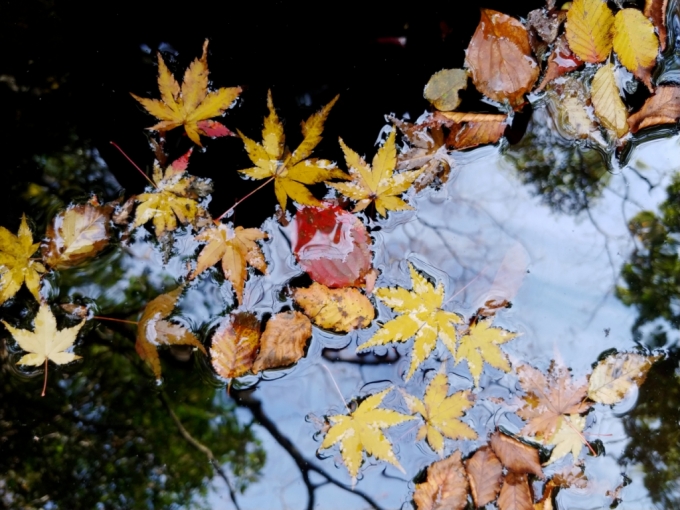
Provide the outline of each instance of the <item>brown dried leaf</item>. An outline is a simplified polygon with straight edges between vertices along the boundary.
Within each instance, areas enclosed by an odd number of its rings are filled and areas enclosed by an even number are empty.
[[[499,510],[533,510],[533,499],[526,474],[521,474],[510,472],[505,477],[497,503]]]
[[[375,317],[375,311],[369,299],[356,288],[349,288],[331,289],[319,283],[315,282],[307,289],[298,288],[293,290],[293,298],[307,316],[320,328],[334,331],[347,333],[353,330],[367,328]]]
[[[540,478],[544,478],[544,476],[539,459],[538,450],[498,431],[491,435],[490,442],[491,447],[504,466],[515,473],[530,473],[535,475]]]
[[[660,46],[662,52],[665,50],[667,42],[667,36],[666,13],[668,0],[645,0],[644,15],[652,20],[653,23],[656,28],[658,34]]]
[[[468,481],[461,460],[461,454],[459,450],[444,460],[438,461],[429,466],[427,472],[427,481],[417,485],[414,495],[414,500],[417,510],[463,510],[467,505]]]
[[[680,87],[664,85],[657,88],[655,94],[648,98],[640,110],[628,118],[628,124],[632,133],[634,133],[645,128],[663,124],[672,124],[677,123],[680,118]]]
[[[524,26],[517,20],[499,12],[482,8],[480,22],[469,44],[466,55],[466,66],[471,70],[473,81],[478,90],[491,99],[502,103],[506,101],[517,110],[524,102],[523,96],[531,89],[539,74],[539,68],[532,56],[528,33]]]
[[[574,54],[569,47],[565,36],[563,35],[558,38],[552,51],[548,59],[546,72],[543,79],[535,91],[540,91],[544,89],[546,85],[555,79],[565,74],[582,66],[584,62]]]
[[[459,150],[470,148],[480,145],[492,143],[496,143],[503,135],[507,125],[507,116],[500,114],[468,113],[462,112],[436,112],[434,118],[435,122],[449,126],[450,133],[446,141],[447,145]]]
[[[248,312],[239,312],[226,317],[214,334],[211,341],[210,354],[212,366],[219,375],[225,378],[233,378],[242,376],[250,370],[256,357],[259,346],[260,332],[260,324],[255,315]]]
[[[310,320],[302,313],[295,311],[288,311],[279,313],[270,318],[260,339],[260,351],[252,367],[252,372],[256,374],[262,370],[287,366],[291,365],[300,359],[304,354],[304,350],[308,340],[312,335],[312,328]]]
[[[424,97],[436,108],[441,111],[451,111],[456,109],[460,103],[459,91],[467,88],[468,74],[466,70],[460,69],[443,69],[432,76],[426,85],[424,91]]]
[[[558,35],[560,27],[566,18],[566,11],[560,10],[550,10],[543,8],[530,11],[527,17],[527,26],[533,29],[543,41],[549,44],[553,43],[556,39]]]
[[[499,492],[501,486],[502,468],[501,462],[498,458],[488,446],[484,446],[475,452],[473,456],[465,462],[465,465],[473,499],[476,507],[481,507],[495,500]]]

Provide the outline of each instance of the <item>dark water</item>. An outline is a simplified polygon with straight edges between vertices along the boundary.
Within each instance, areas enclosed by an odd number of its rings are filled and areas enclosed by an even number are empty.
[[[409,286],[408,262],[445,286],[449,308],[469,317],[482,304],[508,251],[522,249],[529,270],[510,308],[499,313],[494,324],[522,334],[503,347],[514,367],[523,361],[545,370],[552,360],[560,360],[581,377],[607,349],[663,348],[667,356],[653,367],[644,386],[611,409],[601,405],[589,416],[588,441],[600,441],[604,454],[586,459],[587,488],[562,490],[557,497],[558,508],[679,508],[680,396],[678,336],[680,273],[677,265],[680,195],[671,185],[680,169],[680,141],[673,128],[644,136],[621,166],[607,162],[608,156],[563,140],[546,125],[546,109],[538,104],[520,142],[453,154],[454,169],[448,185],[410,196],[414,211],[391,213],[387,220],[367,220],[374,240],[374,266],[382,272],[376,286]],[[84,361],[51,370],[47,396],[41,399],[42,371],[22,371],[15,365],[21,353],[5,332],[0,349],[0,508],[233,508],[250,509],[410,508],[415,478],[439,457],[415,437],[418,430],[408,423],[388,430],[404,472],[369,458],[354,489],[336,448],[318,454],[324,417],[345,412],[345,402],[393,386],[421,395],[430,372],[448,357],[442,345],[406,385],[410,343],[376,349],[377,356],[357,356],[354,348],[375,333],[377,326],[345,336],[315,330],[307,355],[292,368],[244,378],[227,391],[203,358],[178,349],[162,351],[163,383],[158,386],[134,350],[135,329],[126,325],[106,327],[89,321],[75,348]],[[111,13],[114,25],[79,25],[77,14],[92,12],[89,3],[7,3],[2,42],[16,49],[0,70],[0,101],[6,141],[2,225],[15,233],[23,211],[30,217],[37,238],[58,210],[95,192],[104,200],[143,191],[145,182],[107,143],[115,139],[143,168],[150,167],[152,156],[142,129],[151,123],[127,92],[156,97],[153,52],[159,47],[176,56],[175,69],[182,69],[198,54],[203,37],[211,37],[210,74],[217,85],[245,85],[242,104],[225,117],[225,123],[255,136],[259,130],[269,87],[294,147],[298,123],[339,92],[342,99],[329,118],[319,155],[341,161],[336,138],[371,156],[386,113],[417,117],[427,108],[421,89],[433,71],[461,65],[465,46],[476,25],[476,6],[403,11],[385,6],[380,16],[370,16],[357,5],[346,4],[331,16],[283,3],[247,8],[221,20],[205,5],[190,17],[157,5],[149,8],[118,2]],[[86,266],[49,275],[43,289],[50,302],[89,304],[102,316],[134,319],[148,301],[174,286],[197,247],[189,234],[179,234],[169,260],[146,230],[140,228],[128,245],[112,247]],[[272,238],[264,247],[270,274],[247,281],[243,307],[265,316],[291,305],[282,289],[299,274],[285,232],[271,215],[276,201],[270,188],[238,208],[233,221],[244,226],[262,226]],[[216,215],[254,187],[235,172],[249,165],[239,140],[210,140],[206,152],[194,154],[188,171],[215,180],[210,211]],[[234,306],[230,285],[215,273],[191,286],[178,305],[177,318],[206,340],[221,315]],[[516,433],[523,423],[487,401],[466,415],[481,440],[447,443],[447,451],[472,452],[496,424]],[[518,390],[516,375],[485,369],[480,396],[514,399]],[[0,309],[0,317],[28,326],[37,306],[25,289]],[[467,367],[449,365],[452,392],[472,385]],[[388,407],[408,412],[395,390],[384,401]],[[645,224],[632,233],[629,224],[642,211],[652,211]],[[188,141],[171,137],[170,153],[182,154]],[[511,13],[522,14],[541,4],[516,3]],[[379,321],[390,319],[389,309],[379,306]],[[405,47],[393,44],[391,37],[407,37]],[[214,465],[196,443],[211,449]],[[506,5],[483,4],[509,13]]]

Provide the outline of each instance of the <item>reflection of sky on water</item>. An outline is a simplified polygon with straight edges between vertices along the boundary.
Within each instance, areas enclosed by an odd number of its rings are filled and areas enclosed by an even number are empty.
[[[375,237],[379,248],[376,262],[384,276],[400,285],[410,284],[405,259],[447,284],[447,298],[467,286],[449,302],[450,308],[469,316],[481,303],[505,254],[515,241],[521,243],[530,255],[529,271],[511,309],[499,313],[496,324],[521,332],[522,336],[504,347],[513,362],[528,361],[544,369],[553,358],[562,359],[578,376],[587,372],[599,353],[609,348],[628,349],[634,346],[630,331],[636,312],[625,307],[611,294],[620,268],[633,246],[625,224],[641,208],[654,208],[665,196],[665,185],[678,160],[678,138],[648,143],[636,150],[628,168],[614,174],[602,198],[596,200],[588,214],[571,217],[554,213],[517,180],[514,171],[494,147],[463,154],[457,159],[456,178],[443,190],[424,193],[415,198],[416,212],[394,213]],[[330,370],[345,400],[381,389],[391,383],[422,396],[422,373],[406,386],[401,377],[407,366],[407,356],[392,364],[367,366],[321,359],[322,345],[340,347],[345,343],[335,335],[316,333],[308,356],[284,378],[260,384],[253,396],[263,402],[263,409],[309,461],[313,462],[343,484],[351,483],[335,448],[322,461],[314,455],[320,443],[312,437],[319,427],[313,417],[345,412],[340,396],[319,358]],[[562,491],[557,499],[562,508],[602,508],[612,503],[604,494],[620,485],[622,471],[634,480],[623,491],[621,508],[645,508],[653,506],[646,496],[641,474],[634,466],[622,467],[616,461],[627,442],[618,416],[634,407],[635,394],[612,410],[606,409],[588,415],[589,433],[604,443],[607,456],[588,461],[586,472],[592,483],[587,489]],[[369,460],[356,487],[372,495],[385,508],[408,507],[413,477],[438,457],[423,444],[414,443],[416,428],[407,423],[388,430],[406,474],[386,464]],[[304,508],[307,500],[306,489],[292,460],[263,428],[257,429],[269,453],[260,483],[251,485],[238,500],[243,509],[273,509]],[[366,501],[330,484],[318,489],[315,508],[366,509]],[[495,414],[497,407],[479,404],[467,419],[480,432],[489,418],[513,431],[522,425],[520,421]],[[269,291],[293,275],[281,237],[271,248],[272,268],[276,281],[267,284]],[[511,399],[514,379],[487,368],[489,388],[484,392]],[[469,386],[469,374],[462,364],[453,369],[449,360],[450,382],[459,389]],[[384,402],[389,406],[406,411],[400,395],[395,390]],[[211,494],[211,501],[223,509],[232,505],[220,490]],[[433,369],[446,354],[440,345],[435,355],[423,365]],[[633,170],[657,185],[652,190]],[[266,291],[255,292],[270,304]],[[351,352],[358,343],[354,337],[348,348]],[[382,320],[386,318],[387,309],[380,307]],[[363,339],[376,329],[358,334]],[[314,481],[321,482],[322,477],[311,474]],[[404,355],[409,349],[397,348]],[[313,418],[305,421],[305,412]]]

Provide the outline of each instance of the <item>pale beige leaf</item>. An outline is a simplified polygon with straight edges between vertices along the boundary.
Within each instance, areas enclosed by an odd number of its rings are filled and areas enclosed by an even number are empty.
[[[635,353],[623,353],[612,354],[598,363],[590,377],[588,388],[588,397],[597,402],[611,405],[620,402],[633,387],[639,387],[644,381],[650,368],[662,356],[658,355],[648,356]]]

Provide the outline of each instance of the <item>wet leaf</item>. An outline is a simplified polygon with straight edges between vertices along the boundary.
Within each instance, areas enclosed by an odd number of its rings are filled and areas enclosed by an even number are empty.
[[[612,29],[614,22],[614,15],[604,0],[574,0],[567,13],[566,36],[571,51],[583,61],[593,63],[602,62],[608,57],[612,49]]]
[[[544,43],[552,44],[558,37],[560,27],[566,18],[566,11],[562,10],[549,10],[544,8],[542,9],[536,9],[529,12],[527,18],[527,26],[533,29]]]
[[[639,111],[635,113],[628,118],[628,122],[632,134],[644,128],[665,124],[676,124],[680,118],[680,87],[664,85],[666,86],[659,86],[651,97],[647,99]]]
[[[293,290],[293,298],[297,305],[301,307],[304,313],[312,320],[314,324],[323,329],[347,333],[356,329],[363,329],[369,326],[375,316],[373,305],[368,298],[357,289],[353,288],[331,289],[321,284],[315,282],[308,289],[299,288]]]
[[[476,451],[472,457],[465,462],[465,466],[470,484],[472,496],[476,507],[482,507],[495,500],[501,488],[502,468],[501,462],[498,458],[488,446],[484,446]]]
[[[181,325],[165,320],[172,312],[177,301],[184,287],[179,287],[173,291],[160,295],[148,303],[139,321],[137,329],[137,336],[135,348],[141,359],[147,362],[153,370],[156,380],[161,378],[161,367],[157,347],[163,345],[187,345],[195,347],[207,354],[204,347],[191,331]]]
[[[413,497],[417,510],[463,510],[467,505],[468,482],[461,460],[461,453],[458,449],[448,458],[435,462],[428,467],[426,481],[417,485]]]
[[[659,43],[651,21],[639,10],[632,8],[626,8],[616,13],[613,29],[613,48],[622,64],[635,76],[645,83],[650,90],[652,90],[651,79],[651,72],[655,65],[659,49]]]
[[[506,357],[498,346],[515,338],[517,334],[498,328],[492,328],[490,320],[480,320],[469,327],[468,331],[461,337],[457,353],[456,364],[467,359],[469,369],[475,382],[475,386],[479,386],[479,381],[483,368],[484,362],[505,372],[510,372],[510,365]]]
[[[661,356],[646,356],[634,353],[627,353],[623,352],[612,355],[599,362],[590,377],[588,388],[588,397],[597,402],[610,405],[620,402],[633,387],[639,387],[644,381],[651,367]]]
[[[499,510],[534,510],[532,494],[528,482],[527,475],[510,472],[505,476],[497,503]]]
[[[467,88],[468,74],[466,70],[460,69],[443,69],[432,76],[425,87],[424,92],[424,97],[436,108],[441,111],[450,111],[454,110],[459,106],[460,102],[459,91]]]
[[[379,345],[383,345],[393,342],[404,342],[415,336],[410,365],[406,380],[410,379],[420,364],[428,357],[435,347],[438,336],[455,357],[456,332],[454,324],[462,322],[457,314],[443,310],[444,288],[441,282],[436,288],[424,277],[419,274],[410,263],[409,268],[413,286],[411,291],[399,287],[391,288],[380,288],[375,291],[375,295],[388,306],[400,315],[384,324],[370,339],[357,347],[357,352]]]
[[[312,328],[310,320],[300,312],[294,311],[288,311],[276,314],[269,319],[260,340],[260,351],[252,367],[252,372],[256,374],[263,370],[289,366],[298,361],[304,354],[305,347],[312,334]]]
[[[490,437],[490,443],[491,447],[503,465],[510,470],[516,473],[530,473],[535,475],[540,478],[544,478],[544,476],[539,459],[538,450],[496,430]]]
[[[556,432],[547,443],[555,446],[546,465],[553,463],[571,452],[573,457],[574,462],[576,462],[584,444],[584,437],[582,433],[585,426],[586,418],[574,413],[568,417],[564,416],[559,419],[559,424]]]
[[[531,90],[539,74],[539,68],[532,56],[528,33],[524,26],[517,20],[499,12],[488,9],[482,9],[480,22],[471,40],[466,53],[466,66],[470,69],[473,81],[477,89],[491,99],[502,103],[507,101],[515,110],[524,103],[524,95]]]
[[[589,410],[590,404],[585,402],[587,387],[586,381],[573,381],[568,369],[553,362],[550,366],[546,374],[528,365],[518,367],[517,372],[520,383],[526,394],[523,398],[524,405],[516,414],[528,424],[521,430],[524,435],[534,435],[540,438],[550,439],[557,429],[564,415],[581,414]]]
[[[386,395],[392,390],[391,388],[370,396],[361,402],[355,411],[349,415],[337,415],[329,417],[330,427],[320,448],[327,449],[340,442],[340,450],[343,461],[351,477],[355,480],[363,460],[363,451],[379,460],[389,462],[403,471],[397,459],[392,450],[392,446],[383,433],[383,429],[414,419],[414,417],[401,414],[394,410],[382,409],[377,409]]]
[[[363,223],[354,215],[335,206],[321,207],[302,207],[295,215],[292,231],[291,242],[296,257],[303,270],[309,274],[313,280],[329,287],[359,286],[364,284],[366,275],[371,269],[372,254],[369,247],[372,241]]]
[[[203,44],[203,52],[200,59],[195,59],[186,71],[181,87],[167,67],[160,53],[158,53],[158,64],[159,70],[158,83],[161,95],[161,100],[144,98],[130,94],[143,105],[146,110],[162,121],[147,129],[159,131],[168,131],[179,126],[184,126],[187,136],[195,143],[201,147],[200,134],[215,136],[214,132],[217,128],[218,122],[214,121],[207,125],[201,124],[209,130],[204,132],[199,122],[221,115],[230,108],[241,91],[241,87],[223,88],[208,93],[208,73],[207,59],[208,39]]]
[[[267,100],[269,116],[265,118],[261,144],[249,138],[239,131],[249,157],[255,167],[239,170],[244,175],[254,180],[274,179],[275,193],[281,208],[285,210],[288,198],[302,205],[317,206],[322,205],[311,193],[306,186],[323,182],[332,179],[347,179],[348,175],[336,168],[331,161],[315,158],[307,159],[321,140],[325,121],[338,96],[302,124],[303,140],[295,151],[291,154],[285,144],[285,137],[282,125],[274,108],[271,92],[269,90]]]
[[[435,116],[436,121],[449,126],[450,131],[446,141],[447,146],[459,150],[467,149],[482,145],[498,142],[502,137],[507,126],[507,116],[494,114],[467,113],[459,112],[437,112]]]
[[[579,68],[583,65],[583,61],[576,56],[571,50],[568,45],[566,37],[562,35],[557,40],[552,52],[548,58],[546,71],[542,81],[535,90],[537,92],[542,90],[551,82],[557,78],[569,72]]]
[[[8,229],[0,226],[0,305],[16,294],[24,283],[38,302],[42,301],[40,295],[40,275],[47,271],[41,262],[30,259],[41,243],[33,243],[33,236],[25,216],[22,214],[22,220],[17,235],[11,233]]]
[[[112,211],[111,207],[98,207],[88,204],[69,207],[55,216],[46,231],[47,242],[42,246],[43,261],[55,269],[63,269],[75,266],[83,261],[93,257],[108,245],[110,235],[109,226]]]
[[[651,19],[657,31],[661,52],[665,51],[667,42],[667,36],[666,13],[668,0],[645,0],[644,14],[646,17]]]
[[[412,209],[409,205],[398,196],[407,191],[416,178],[422,173],[423,169],[394,174],[396,163],[395,131],[392,130],[383,146],[379,149],[373,160],[371,167],[355,152],[340,140],[340,144],[343,150],[351,178],[351,183],[333,183],[329,185],[356,202],[354,213],[363,210],[373,202],[379,214],[386,216],[388,210],[394,211]]]
[[[621,98],[619,90],[615,78],[612,64],[605,64],[596,73],[592,81],[591,90],[591,97],[594,109],[596,114],[603,126],[613,131],[619,138],[626,134],[628,130],[627,117],[627,110]]]
[[[238,312],[230,315],[223,319],[220,325],[213,335],[211,340],[210,355],[212,366],[220,376],[229,379],[242,376],[250,370],[256,357],[260,343],[260,324],[255,315],[248,312]]]
[[[256,241],[268,238],[267,234],[258,229],[252,228],[245,229],[239,226],[233,229],[226,225],[222,224],[204,230],[195,236],[195,240],[207,243],[200,252],[195,269],[190,276],[191,280],[210,267],[221,261],[222,270],[226,278],[231,282],[240,305],[243,300],[243,292],[247,275],[247,265],[254,267],[263,273],[267,272],[267,265],[263,254]]]
[[[446,374],[438,373],[427,387],[423,401],[413,396],[405,394],[405,400],[411,412],[420,414],[425,422],[418,432],[417,439],[421,440],[427,438],[427,441],[434,451],[442,455],[444,450],[444,436],[453,439],[476,439],[477,435],[473,429],[458,419],[474,404],[469,390],[458,392],[448,397],[449,384]]]

